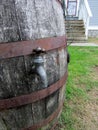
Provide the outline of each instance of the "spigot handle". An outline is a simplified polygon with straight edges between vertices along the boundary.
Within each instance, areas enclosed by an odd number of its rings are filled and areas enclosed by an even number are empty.
[[[33,54],[37,54],[46,53],[45,49],[40,47],[35,48],[37,49],[33,49]]]

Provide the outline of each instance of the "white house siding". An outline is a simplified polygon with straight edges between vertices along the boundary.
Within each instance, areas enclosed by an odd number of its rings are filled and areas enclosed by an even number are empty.
[[[98,0],[88,0],[90,6],[91,12],[92,10],[92,15],[93,15],[90,19],[90,26],[98,26]]]
[[[92,12],[92,17],[90,18],[89,27],[88,36],[93,37],[98,37],[98,0],[88,0],[90,8]]]

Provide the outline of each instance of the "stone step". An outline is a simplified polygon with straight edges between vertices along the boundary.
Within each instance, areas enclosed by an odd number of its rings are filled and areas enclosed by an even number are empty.
[[[82,33],[77,34],[76,32],[76,34],[74,33],[72,34],[67,34],[65,35],[69,38],[70,37],[76,38],[77,37],[85,37],[85,34],[80,34]]]
[[[84,34],[85,36],[85,30],[77,30],[79,31],[75,30],[65,30],[66,32],[66,34],[72,34],[73,36],[73,34],[77,35],[80,34]]]
[[[84,29],[79,28],[71,29],[73,28],[69,29],[64,30],[68,33],[85,33],[85,29],[83,28]]]
[[[86,38],[82,38],[84,37],[80,38],[80,36],[78,39],[74,38],[67,38],[67,42],[71,43],[75,43],[75,42],[77,43],[80,42],[78,43],[82,42],[86,42]]]
[[[66,26],[65,24],[67,30],[70,29],[76,29],[74,28],[79,29],[77,28],[85,29],[84,26],[85,25],[74,25],[76,26],[72,25],[67,26],[69,25]]]
[[[86,37],[67,37],[67,40],[72,41],[85,41],[86,39]]]
[[[86,43],[88,41],[86,40],[67,40],[67,43]]]
[[[72,42],[85,42],[86,41],[85,30],[83,22],[83,20],[67,20],[66,22],[65,20],[66,31],[66,35],[69,43]]]
[[[87,40],[83,40],[85,39],[81,40],[67,40],[67,43],[83,43],[87,42]]]
[[[83,20],[67,20],[66,19],[65,24],[68,23],[72,24],[70,23],[75,24],[78,23],[76,24],[80,23],[78,24],[82,23],[83,25]]]
[[[84,33],[85,35],[85,29],[73,29],[75,30],[71,29],[66,30],[68,29],[64,30],[67,31],[65,32],[69,34],[70,33],[78,33],[76,34],[80,33]]]
[[[77,26],[79,25],[73,26],[74,25],[67,26],[65,25],[67,30],[70,29],[85,29],[84,26],[85,25],[81,25]]]
[[[65,24],[67,28],[68,27],[72,26],[73,27],[74,26],[79,27],[83,26],[81,27],[84,27],[84,25],[85,24],[81,23],[76,24],[78,23],[71,24],[73,23],[69,24],[71,23],[67,23]]]

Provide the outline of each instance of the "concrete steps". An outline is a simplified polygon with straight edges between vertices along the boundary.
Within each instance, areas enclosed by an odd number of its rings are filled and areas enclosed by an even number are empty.
[[[68,38],[67,42],[71,43],[75,43],[76,42],[77,43],[86,42],[85,30],[83,21],[81,20],[66,20],[65,22],[66,30],[67,40]]]

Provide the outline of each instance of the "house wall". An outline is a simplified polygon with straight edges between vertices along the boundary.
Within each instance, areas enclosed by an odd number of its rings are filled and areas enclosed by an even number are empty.
[[[90,37],[98,37],[98,26],[91,26],[90,28],[89,26],[88,35]]]
[[[98,37],[98,30],[93,30],[95,29],[91,30],[89,29],[88,33],[88,37]]]
[[[89,25],[92,26],[98,26],[98,0],[88,0],[90,6],[91,12],[92,10],[92,15],[94,15],[90,18],[90,22]]]
[[[90,8],[92,12],[92,17],[90,18],[88,32],[88,36],[91,37],[98,37],[98,0],[88,0],[90,7]]]

